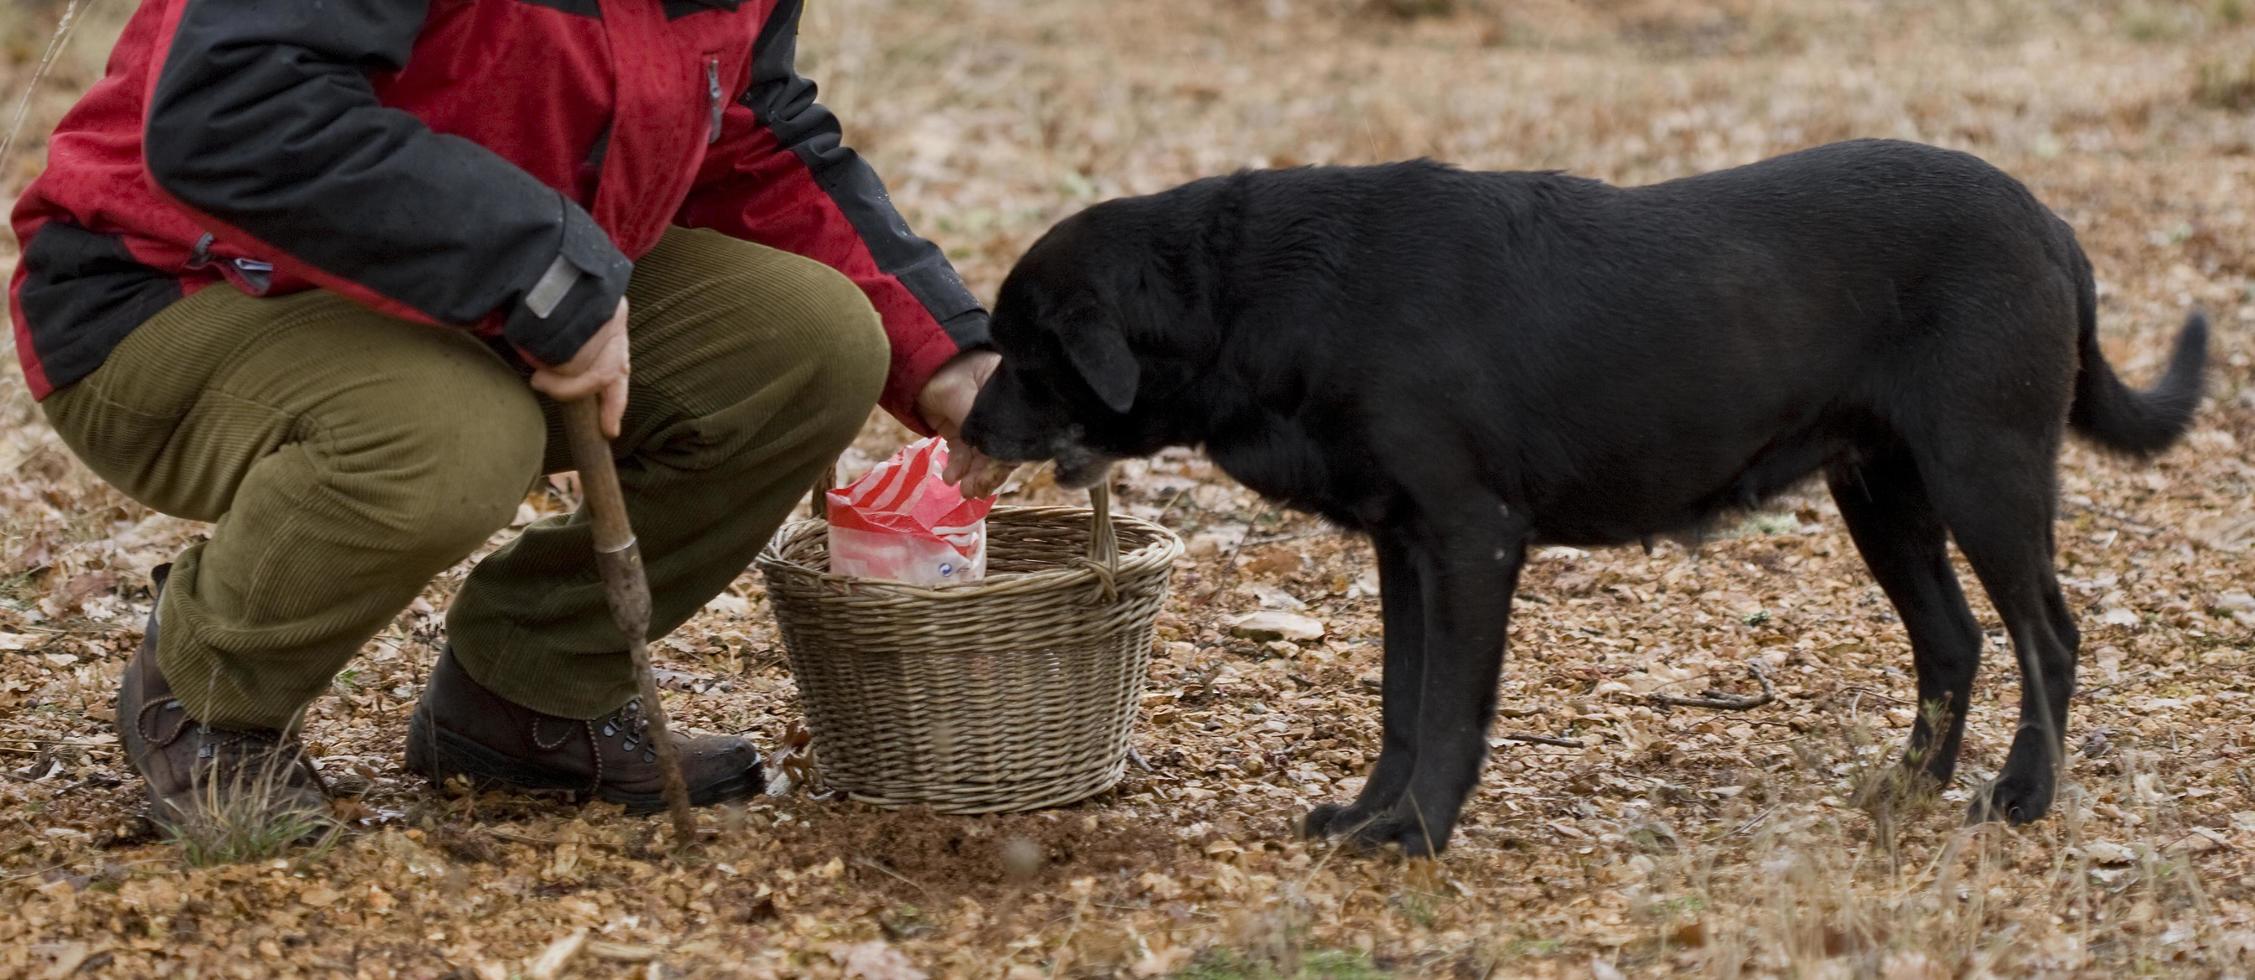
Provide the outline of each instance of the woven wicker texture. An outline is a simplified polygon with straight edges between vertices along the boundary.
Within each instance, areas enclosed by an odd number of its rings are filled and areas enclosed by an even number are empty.
[[[1108,492],[1092,490],[1092,509],[1061,507],[996,508],[988,517],[988,577],[979,584],[932,589],[829,575],[825,523],[811,519],[784,527],[757,560],[790,659],[825,782],[861,800],[884,806],[924,805],[949,813],[1011,812],[1061,805],[1104,791],[1122,778],[1155,630],[1182,544],[1174,534],[1152,523],[1109,513]]]

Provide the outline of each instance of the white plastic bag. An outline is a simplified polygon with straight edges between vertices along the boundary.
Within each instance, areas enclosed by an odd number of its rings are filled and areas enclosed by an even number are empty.
[[[838,575],[930,586],[972,583],[983,579],[986,562],[985,520],[995,498],[968,499],[940,479],[949,457],[944,441],[929,437],[912,444],[847,487],[831,490],[825,495],[831,572]]]

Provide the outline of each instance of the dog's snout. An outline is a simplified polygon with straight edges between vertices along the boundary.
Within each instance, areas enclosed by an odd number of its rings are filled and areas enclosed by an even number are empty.
[[[983,394],[967,417],[961,430],[962,439],[975,450],[993,459],[1015,463],[1034,462],[1044,458],[1039,451],[1038,441],[1030,437],[1022,425],[1012,424],[1013,412],[1008,406],[992,401]]]
[[[1052,417],[1006,364],[983,387],[963,425],[962,437],[969,445],[990,458],[1013,463],[1041,462],[1050,458]]]
[[[970,447],[992,458],[1001,458],[993,452],[991,441],[987,435],[988,426],[981,408],[975,405],[961,427],[961,437]]]

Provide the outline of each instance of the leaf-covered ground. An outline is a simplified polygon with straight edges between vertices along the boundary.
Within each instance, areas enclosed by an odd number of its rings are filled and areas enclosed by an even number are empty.
[[[920,228],[951,248],[982,295],[1047,223],[1089,202],[1242,166],[1434,156],[1482,168],[1561,168],[1625,183],[1665,179],[1850,135],[1902,136],[1973,150],[2020,176],[2076,226],[2100,273],[2105,347],[2130,377],[2150,378],[2187,307],[2205,305],[2217,326],[2211,392],[2188,444],[2147,466],[2071,447],[2062,461],[2061,571],[2086,633],[2068,787],[2053,818],[2023,829],[1959,826],[1966,796],[2003,758],[2016,698],[2009,655],[1993,630],[1959,782],[1938,801],[1860,809],[1856,791],[1894,755],[1914,715],[1907,641],[1820,492],[1787,496],[1701,550],[1544,551],[1524,577],[1492,761],[1453,850],[1440,862],[1356,859],[1288,836],[1307,806],[1351,791],[1376,749],[1377,606],[1367,551],[1305,520],[1271,511],[1189,454],[1127,467],[1122,506],[1175,527],[1188,541],[1135,740],[1147,765],[1107,796],[1060,811],[1008,817],[940,818],[796,796],[705,816],[718,840],[687,865],[649,851],[658,822],[522,799],[448,797],[402,775],[399,744],[458,568],[380,637],[311,714],[307,732],[356,829],[334,847],[265,863],[194,869],[142,827],[110,723],[114,681],[149,606],[146,572],[200,532],[107,491],[60,448],[16,382],[0,386],[0,906],[11,910],[0,975],[727,976],[1612,976],[1680,973],[1891,977],[2153,973],[2244,975],[2255,956],[2255,468],[2255,13],[2241,0],[2194,3],[1610,0],[1465,3],[831,0],[810,12],[807,65]],[[779,740],[800,717],[758,581],[750,576],[656,652],[677,683],[676,718]],[[26,136],[0,163],[0,202],[37,168],[43,131],[98,69],[126,0],[90,0],[48,78],[29,81],[65,4],[14,0],[0,11],[0,92],[29,98]],[[1774,678],[1778,700],[1745,713],[1654,706],[1645,694],[1751,691],[1750,663]],[[1227,624],[1261,608],[1314,618],[1323,637],[1298,643],[1237,638]],[[898,430],[873,421],[860,462],[897,446]]]

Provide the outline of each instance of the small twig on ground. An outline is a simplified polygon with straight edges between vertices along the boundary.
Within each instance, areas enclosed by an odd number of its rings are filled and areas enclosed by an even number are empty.
[[[1585,747],[1583,742],[1566,738],[1534,734],[1512,733],[1500,733],[1496,737],[1503,740],[1575,748]]]
[[[1176,507],[1188,496],[1192,484],[1184,487],[1176,492],[1161,506],[1156,517],[1154,518],[1155,522],[1163,524]]]
[[[1238,571],[1237,559],[1254,536],[1260,521],[1268,515],[1269,507],[1264,498],[1258,502],[1251,518],[1247,523],[1245,533],[1220,560],[1221,569],[1233,575]]]
[[[866,858],[857,858],[855,862],[862,866],[878,872],[915,888],[924,893],[929,894],[929,890],[926,886],[895,871],[873,860]]]
[[[1076,906],[1071,916],[1070,923],[1063,935],[1052,948],[1047,976],[1054,977],[1059,973],[1060,958],[1068,953],[1070,944],[1076,935],[1089,904],[1089,899],[1083,898]]]
[[[66,863],[30,871],[7,875],[0,875],[0,882],[11,882],[44,876],[56,871],[60,871],[71,866]]]
[[[1647,695],[1647,701],[1661,705],[1737,711],[1747,710],[1769,704],[1776,699],[1776,688],[1758,662],[1748,662],[1748,669],[1760,685],[1760,693],[1756,695],[1729,695],[1716,692],[1697,697],[1684,697],[1655,693]]]
[[[1750,832],[1755,829],[1775,811],[1778,806],[1772,805],[1753,816],[1725,835],[1723,839],[1740,836]]]
[[[1294,532],[1284,532],[1273,535],[1257,538],[1249,536],[1241,541],[1239,548],[1271,545],[1309,539],[1328,534],[1334,533],[1333,529],[1329,526]]]
[[[1852,693],[1862,696],[1866,696],[1900,705],[1916,705],[1914,700],[1901,698],[1888,695],[1867,687],[1856,685],[1849,685],[1839,689],[1844,693]]]

